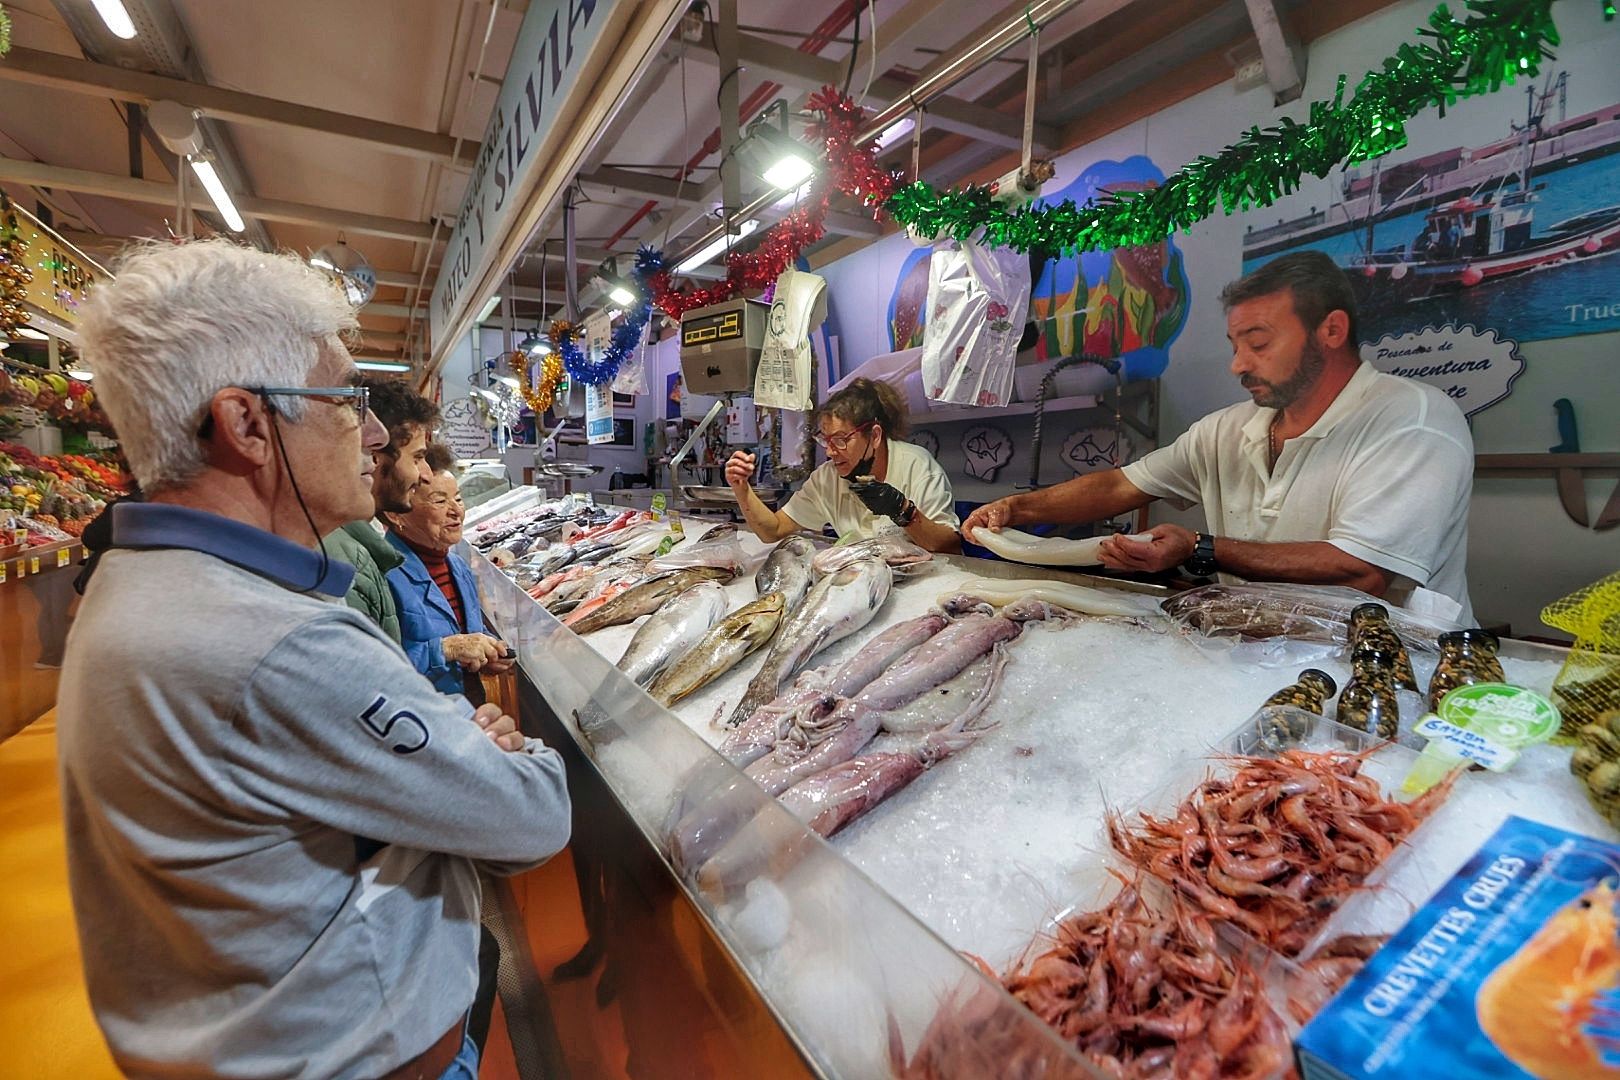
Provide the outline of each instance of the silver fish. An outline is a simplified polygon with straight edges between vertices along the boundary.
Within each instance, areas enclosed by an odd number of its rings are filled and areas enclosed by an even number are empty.
[[[759,708],[721,744],[718,751],[740,769],[770,750],[794,723],[810,722],[831,711],[839,699],[850,697],[861,691],[893,663],[943,630],[950,621],[942,614],[935,612],[896,624],[864,644],[856,654],[829,673],[827,668],[802,673],[791,688],[771,702]]]
[[[715,581],[703,581],[685,590],[655,613],[636,631],[617,666],[638,685],[645,686],[673,660],[693,647],[726,613],[727,601],[724,587]]]
[[[710,629],[695,646],[668,666],[653,682],[647,692],[666,708],[728,671],[745,657],[765,644],[776,631],[783,617],[785,599],[781,593],[770,593],[737,610]]]
[[[811,563],[817,547],[807,538],[802,536],[791,536],[777,544],[754,578],[759,596],[774,591],[782,591],[786,598],[786,610],[790,613],[796,610],[811,587],[813,580]]]
[[[584,635],[600,629],[628,622],[657,610],[667,602],[702,580],[730,579],[724,571],[707,567],[694,567],[654,577],[629,587],[570,625],[576,634]]]
[[[729,720],[731,727],[741,724],[762,705],[776,698],[784,685],[820,650],[867,625],[886,601],[892,585],[893,573],[882,561],[862,558],[816,583],[799,608],[782,627],[760,671],[756,675]]]
[[[899,528],[887,530],[869,539],[832,547],[816,554],[811,565],[817,578],[834,573],[860,559],[875,558],[883,561],[893,569],[903,574],[913,572],[932,559],[932,554],[915,543]]]

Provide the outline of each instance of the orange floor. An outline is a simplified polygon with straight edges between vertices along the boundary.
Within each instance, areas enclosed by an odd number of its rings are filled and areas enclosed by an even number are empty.
[[[56,723],[53,711],[0,744],[0,880],[6,883],[0,914],[0,1075],[21,1077],[99,1080],[118,1076],[91,1014],[85,992],[67,887],[64,843],[55,766]],[[627,1053],[616,1006],[598,1008],[595,999],[597,972],[590,977],[551,986],[551,1005],[573,1077],[623,1078]],[[545,919],[527,918],[530,947],[542,978],[581,946],[585,938],[571,864],[566,854],[513,882],[520,908],[546,914]],[[503,1013],[498,1004],[480,1075],[488,1080],[515,1080],[519,1074],[507,1037]]]

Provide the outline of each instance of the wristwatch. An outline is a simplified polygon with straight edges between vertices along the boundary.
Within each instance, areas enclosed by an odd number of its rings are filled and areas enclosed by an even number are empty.
[[[1182,565],[1191,576],[1198,577],[1210,577],[1216,574],[1218,570],[1214,548],[1214,536],[1196,532],[1194,550]]]
[[[893,519],[900,527],[904,528],[909,526],[915,518],[917,514],[917,505],[912,501],[907,499],[899,514]]]

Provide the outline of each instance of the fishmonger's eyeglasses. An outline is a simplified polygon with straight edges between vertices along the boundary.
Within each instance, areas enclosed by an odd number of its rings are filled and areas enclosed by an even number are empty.
[[[842,452],[856,436],[874,426],[875,421],[862,424],[847,433],[830,435],[817,433],[814,437],[814,441],[824,449],[830,449]]]
[[[237,387],[265,398],[281,396],[305,397],[328,404],[352,408],[357,416],[359,425],[363,427],[369,414],[369,388],[362,385],[337,387],[289,387],[251,386]],[[213,417],[211,411],[204,419],[198,430],[198,438],[206,438],[212,433]]]

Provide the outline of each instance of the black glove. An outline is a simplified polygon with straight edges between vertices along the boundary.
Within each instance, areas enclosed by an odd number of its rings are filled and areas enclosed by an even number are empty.
[[[891,485],[868,478],[865,482],[850,481],[849,486],[852,493],[875,515],[886,516],[898,521],[907,507],[909,500],[896,488]]]

